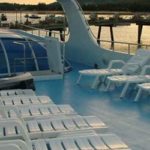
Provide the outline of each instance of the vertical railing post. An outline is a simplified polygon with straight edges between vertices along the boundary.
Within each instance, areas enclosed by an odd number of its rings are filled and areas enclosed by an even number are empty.
[[[38,36],[40,36],[40,28],[38,31]]]
[[[130,44],[128,42],[128,54],[130,54]]]
[[[112,40],[111,45],[113,52],[115,52],[114,43],[114,41],[113,41]],[[112,42],[113,42],[113,46],[112,47]]]
[[[100,46],[100,42],[101,30],[101,26],[99,26],[97,38],[97,42]]]
[[[5,48],[5,46],[3,42],[1,41],[3,40],[0,40],[0,44],[2,48],[4,55],[7,67],[7,70],[9,77],[11,74],[10,64],[7,52]]]
[[[46,30],[46,37],[48,34],[47,35],[48,31]]]

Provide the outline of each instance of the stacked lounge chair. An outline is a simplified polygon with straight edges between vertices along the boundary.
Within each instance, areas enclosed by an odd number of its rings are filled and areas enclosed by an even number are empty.
[[[124,84],[124,86],[120,96],[122,98],[124,97],[128,89],[131,84],[136,84],[134,85],[146,82],[150,82],[150,77],[149,73],[146,72],[149,72],[150,68],[150,65],[145,65],[142,70],[140,75],[124,75],[112,76],[107,78],[108,80],[107,91],[112,83],[115,84]]]
[[[145,91],[150,92],[150,83],[141,83],[143,84],[138,84],[138,91],[136,96],[134,100],[135,102],[138,101],[143,91]]]
[[[0,93],[8,93],[6,95],[2,94],[0,98],[0,149],[7,150],[79,150],[77,149],[86,150],[121,150],[129,150],[128,146],[116,135],[107,133],[107,126],[98,118],[94,116],[81,116],[77,114],[71,106],[67,105],[57,105],[49,98],[45,96],[36,96],[33,91],[32,95],[20,94],[16,94],[16,90],[14,94],[10,94],[14,92],[4,91],[6,92],[1,91]],[[26,89],[25,91],[20,90],[20,93],[26,93]]]
[[[35,90],[34,81],[32,74],[28,72],[24,73],[18,74],[17,75],[9,76],[1,78],[0,79],[0,84],[1,82],[0,86],[0,90],[15,89],[21,88],[22,89],[31,89]]]
[[[130,75],[138,73],[144,65],[148,64],[147,63],[150,59],[150,51],[148,50],[139,49],[135,55],[130,58],[127,62],[125,62],[122,60],[113,60],[109,63],[108,68],[104,69],[94,69],[84,70],[80,70],[79,73],[80,74],[78,80],[77,79],[77,83],[78,85],[80,81],[82,77],[83,76],[91,76],[95,77],[91,86],[92,88],[96,88],[100,81],[100,78],[103,83],[105,81],[106,77],[114,75]],[[116,68],[116,66],[122,67],[120,68]]]
[[[0,97],[9,96],[10,97],[11,96],[15,96],[19,95],[19,96],[23,95],[26,96],[24,95],[30,96],[28,95],[34,96],[35,94],[33,90],[29,89],[21,90],[23,89],[17,89],[15,90],[4,90],[0,91]]]
[[[0,101],[1,105],[8,106],[15,106],[13,107],[18,106],[32,105],[37,104],[54,104],[53,102],[49,97],[45,96],[21,96],[23,95],[19,96],[18,94],[18,96],[2,97],[0,97]]]

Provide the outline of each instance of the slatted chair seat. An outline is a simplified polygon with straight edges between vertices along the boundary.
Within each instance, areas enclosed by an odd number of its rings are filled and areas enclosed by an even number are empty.
[[[144,83],[142,84],[138,84],[138,91],[134,100],[136,103],[138,101],[143,91],[150,92],[150,83]]]
[[[82,77],[83,76],[93,76],[95,77],[91,86],[91,88],[96,88],[100,81],[99,79],[103,77],[104,78],[103,80],[105,81],[105,78],[109,76],[116,75],[122,75],[120,74],[129,75],[127,74],[131,75],[136,74],[141,70],[143,66],[147,64],[150,59],[150,50],[138,49],[136,54],[130,58],[127,62],[125,62],[122,60],[113,60],[109,62],[108,68],[104,69],[94,69],[80,70],[79,73],[79,77],[77,81],[77,84],[79,84]],[[117,67],[118,66],[120,67]]]
[[[106,126],[99,118],[92,116],[83,116],[85,117],[77,116],[70,116],[69,118],[65,118],[43,119],[39,119],[27,121],[23,122],[22,125],[25,129],[29,135],[31,139],[43,138],[54,138],[59,136],[60,134],[72,132],[82,132],[85,130],[94,130],[98,132],[102,132],[106,131],[107,127]],[[14,138],[16,139],[21,136],[19,135],[21,134],[19,126],[18,127],[15,123],[14,125],[8,124],[7,123],[3,125],[0,125],[0,139],[6,138],[7,139]],[[69,124],[70,122],[71,124],[71,125]]]
[[[26,124],[26,126],[30,135],[32,139],[37,138],[40,136],[45,137],[43,138],[52,137],[56,137],[61,133],[73,132],[77,132],[85,130],[94,130],[101,133],[106,131],[107,129],[106,125],[98,118],[93,116],[85,116],[83,117],[79,116],[75,116],[73,117],[66,118],[60,119],[62,118],[55,119],[57,118],[51,119],[44,119],[27,121]]]
[[[27,95],[30,96],[28,95],[32,96],[36,94],[35,93],[32,89],[23,89],[25,90],[21,89],[16,89],[14,90],[1,90],[0,93],[0,97],[7,97],[12,96],[23,95]]]
[[[77,114],[73,108],[69,105],[57,105],[51,104],[53,105],[37,105],[27,106],[13,107],[0,107],[0,114],[1,118],[20,118],[24,120],[31,120],[37,118],[50,118],[48,117],[54,118],[60,116],[64,116],[77,115]]]
[[[52,100],[47,96],[14,96],[10,97],[0,97],[0,101],[3,106],[15,106],[28,105],[43,104],[54,104]]]
[[[107,134],[105,135],[100,135],[84,136],[84,135],[80,137],[81,136],[75,137],[71,136],[73,137],[62,138],[52,139],[40,140],[36,140],[32,143],[35,150],[50,150],[48,149],[55,150],[129,150],[128,146],[123,142],[122,141],[119,137],[113,134]]]
[[[55,131],[55,133],[57,128],[61,131],[65,131],[66,129],[65,124],[64,126],[65,119],[60,119],[60,121],[56,120],[50,120],[47,122],[49,127],[50,125],[51,127],[52,128],[47,127],[47,125],[43,125],[45,126],[44,128],[42,123],[46,122],[43,120],[34,120],[30,121],[25,124],[18,120],[12,120],[8,119],[10,120],[5,120],[1,121],[0,128],[1,129],[0,134],[0,147],[2,143],[6,145],[11,144],[16,144],[22,150],[23,150],[25,143],[26,144],[28,149],[26,150],[69,150],[73,149],[74,150],[78,149],[83,150],[129,150],[128,146],[117,136],[113,134],[98,134],[92,130],[87,130],[84,133],[82,129],[79,133],[73,132],[67,132],[67,134],[58,134],[58,138],[51,138],[49,137],[45,138],[40,131],[46,127],[46,131]],[[89,126],[93,126],[93,129],[94,128],[93,124],[88,124],[89,120],[95,120],[94,116],[88,117],[84,116],[86,117],[81,117],[86,123],[84,123],[83,126],[87,124],[87,128]],[[42,137],[36,137],[36,139],[32,140],[30,136],[30,132],[36,133],[40,133],[37,135]],[[79,128],[76,123],[78,122],[74,120],[78,118],[79,117],[75,117],[71,119],[76,125],[77,127],[75,128]],[[98,120],[99,124],[103,124],[98,118]],[[20,140],[24,140],[24,142],[20,144]],[[49,126],[48,122],[51,122]]]
[[[124,86],[120,96],[121,98],[125,97],[125,95],[128,89],[131,84],[138,84],[148,82],[150,82],[150,76],[148,71],[150,70],[150,65],[145,65],[142,70],[140,74],[138,75],[123,75],[113,76],[107,77],[108,82],[107,87],[106,89],[109,90],[110,86],[113,84],[124,84]]]

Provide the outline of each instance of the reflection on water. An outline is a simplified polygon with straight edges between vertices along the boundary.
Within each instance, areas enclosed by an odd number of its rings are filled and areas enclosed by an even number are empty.
[[[115,41],[122,42],[133,43],[137,43],[138,29],[137,29],[138,27],[134,24],[129,25],[131,26],[121,26],[115,27],[113,28],[114,32],[114,37]],[[150,27],[148,26],[144,26],[142,36],[142,44],[150,45]],[[19,21],[21,20],[23,23],[26,19],[25,17],[25,13],[19,14],[18,13],[17,18],[15,13],[7,13],[8,22],[13,22],[17,19]],[[109,41],[111,40],[110,35],[110,31],[109,27],[102,27],[101,36],[101,40],[105,40]],[[115,44],[115,50],[118,50],[124,52],[125,49],[125,53],[128,48],[128,46],[126,43],[125,45],[121,44],[117,43],[119,44]],[[98,27],[94,26],[91,26],[91,29],[95,36],[96,37],[97,37],[98,31]],[[101,45],[103,47],[110,49],[111,47],[111,43],[102,42]],[[136,48],[137,50],[137,47],[133,45],[129,48],[132,50],[133,53]],[[41,20],[44,20],[46,15],[47,14],[40,14]],[[31,19],[29,20],[33,23],[35,23],[39,21],[39,19],[36,20],[32,19],[32,20]],[[45,35],[46,34],[41,32],[41,34]],[[36,33],[36,32],[37,31],[33,32]],[[69,37],[65,38],[68,39],[68,38]],[[32,14],[27,14],[30,15]],[[88,17],[87,15],[86,17]]]
[[[138,35],[138,31],[137,27],[138,28],[135,24],[131,24],[130,26],[121,26],[115,27],[113,28],[114,32],[114,37],[115,41],[131,43],[137,43]],[[150,45],[150,27],[148,26],[144,26],[142,36],[142,44],[149,45]],[[101,36],[101,40],[111,40],[110,33],[110,31],[109,27],[102,27]],[[122,45],[124,44],[115,44],[115,45],[118,51],[119,50],[123,50],[128,49],[128,45],[126,44]],[[98,31],[98,27],[92,26],[91,27],[91,28],[94,34],[95,35],[97,36]],[[111,47],[111,44],[106,43],[102,43],[101,42],[102,46],[109,48]],[[136,46],[132,45],[131,45],[130,49],[133,50],[137,48]]]

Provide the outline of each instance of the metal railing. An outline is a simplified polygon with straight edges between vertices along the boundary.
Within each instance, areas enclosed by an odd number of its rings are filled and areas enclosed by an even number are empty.
[[[61,34],[55,31],[51,31],[44,29],[34,27],[26,25],[21,24],[21,26],[26,28],[31,29],[28,31],[31,31],[31,34],[34,35],[38,35],[39,37],[48,36],[51,34],[52,38],[53,37],[61,36],[59,35]],[[64,32],[64,36],[68,36],[69,34],[69,32],[65,33]],[[36,30],[36,34],[35,33]]]
[[[36,64],[32,62],[32,63],[28,61],[35,61],[35,59],[38,60],[45,60],[43,59],[48,60],[48,57],[35,57],[37,58],[31,57],[27,57],[25,58],[15,58],[13,64],[13,68],[14,72],[12,73],[16,73],[17,68],[16,70],[16,68],[20,66],[23,66],[23,72],[29,71],[27,69],[27,65],[32,65],[30,64],[34,65]],[[32,71],[37,71],[36,68],[36,67],[35,65],[35,70]]]
[[[35,30],[38,31],[38,36],[42,37],[41,36],[41,33],[42,31],[45,32],[45,36],[48,36],[50,31],[45,29],[42,29],[30,26],[22,24],[20,24],[21,26],[26,28],[30,30],[28,31],[32,31],[31,32],[34,36],[34,32]]]
[[[139,48],[143,47],[141,48],[146,48],[146,49],[150,48],[150,45],[143,44],[133,43],[125,42],[113,41],[105,40],[101,40],[96,37],[91,29],[87,20],[85,16],[85,14],[80,5],[78,1],[76,1],[78,5],[79,9],[83,15],[85,21],[88,27],[87,29],[89,33],[90,31],[93,37],[97,42],[100,46],[100,44],[101,42],[108,43],[112,44],[111,45],[112,52],[113,50],[114,52],[118,50],[115,50],[115,44],[118,44],[127,45],[127,49],[126,52],[127,54],[131,54],[132,51],[132,54],[134,50],[130,48],[133,46],[137,47],[136,48],[136,49]]]
[[[111,44],[110,50],[111,48],[113,52],[118,51],[122,52],[122,50],[115,50],[116,46],[114,45],[119,44],[120,44],[124,46],[127,45],[127,48],[124,50],[123,51],[128,54],[130,54],[134,52],[136,50],[131,49],[131,47],[135,46],[135,49],[137,49],[141,47],[144,48],[148,49],[149,47],[150,49],[150,45],[146,44],[131,43],[127,42],[113,41],[107,40],[103,40],[97,39],[97,38],[93,33],[90,27],[86,29],[88,30],[88,32],[90,31],[92,33],[93,37],[98,43],[100,46],[100,43],[107,43]],[[41,32],[43,37],[44,36],[43,33],[45,33],[45,36],[49,36],[49,35],[51,31],[51,35],[52,37],[56,37],[60,36],[60,33],[54,31],[44,30],[46,29],[37,28],[26,25],[21,24],[23,25],[21,26],[23,26],[30,29],[32,34],[35,35],[37,35],[41,37]],[[84,13],[80,7],[80,11],[82,12],[87,25],[88,25],[88,23],[85,16],[84,17]],[[63,35],[67,38],[70,33],[68,29],[68,33],[66,33]],[[36,31],[36,34],[33,33]],[[106,48],[105,46],[104,48]]]
[[[112,51],[115,51],[113,52],[118,51],[123,51],[125,50],[115,50],[116,47],[118,47],[114,45],[120,44],[126,46],[127,46],[127,50],[125,52],[128,54],[130,54],[136,52],[136,50],[136,49],[141,48],[145,48],[146,49],[150,48],[150,45],[144,44],[131,43],[127,42],[112,41],[106,40],[101,40],[97,39],[99,45],[101,45],[101,43],[109,43],[111,46]],[[134,45],[135,49],[135,50],[133,49],[131,49]]]

